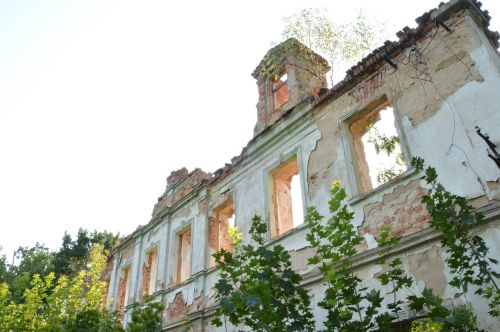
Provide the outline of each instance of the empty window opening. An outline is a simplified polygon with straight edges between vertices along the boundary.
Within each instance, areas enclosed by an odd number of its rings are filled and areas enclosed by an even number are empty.
[[[303,216],[302,193],[300,181],[300,176],[297,174],[292,177],[291,184],[291,189],[292,211],[292,217],[293,227],[296,227],[300,225],[304,222]]]
[[[271,190],[270,205],[270,227],[271,237],[276,237],[303,223],[303,214],[302,193],[298,168],[297,156],[293,156],[270,173],[270,186]]]
[[[274,110],[276,110],[280,108],[288,101],[289,95],[287,80],[287,74],[288,73],[284,72],[276,78],[277,79],[272,82],[272,90],[273,96]]]
[[[215,209],[213,211],[212,217],[210,218],[209,231],[210,258],[210,266],[215,266],[215,258],[211,255],[221,249],[223,249],[230,252],[232,248],[232,243],[229,234],[229,229],[235,226],[235,215],[232,200],[229,200]]]
[[[119,281],[118,298],[117,309],[118,312],[123,312],[128,303],[129,291],[130,277],[131,267],[129,266],[127,267],[122,269],[120,274],[121,274]]]
[[[401,146],[395,123],[394,111],[387,102],[363,115],[351,124],[350,127],[356,160],[355,165],[357,169],[357,176],[358,184],[364,193],[369,191],[395,178],[408,169],[402,154]]]
[[[156,248],[148,252],[146,259],[143,265],[143,269],[142,292],[142,296],[146,295],[150,295],[155,292],[156,282],[157,269],[158,253],[157,248]]]
[[[178,251],[177,256],[176,283],[180,283],[186,280],[190,277],[191,273],[191,238],[191,228],[187,229],[178,235]]]

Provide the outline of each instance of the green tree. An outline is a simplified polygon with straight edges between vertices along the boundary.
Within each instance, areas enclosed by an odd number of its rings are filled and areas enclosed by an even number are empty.
[[[88,254],[88,261],[85,267],[70,277],[63,275],[57,278],[52,271],[45,276],[35,274],[30,278],[28,287],[24,290],[21,300],[17,302],[13,300],[7,283],[0,283],[0,331],[20,332],[124,332],[118,312],[109,312],[103,304],[105,284],[101,279],[106,263],[106,251],[101,244],[94,244]],[[140,331],[152,332],[161,330],[161,315],[164,307],[161,303],[153,302],[151,298],[147,298],[145,303],[134,303],[130,323],[127,327],[127,331],[135,332]]]
[[[28,332],[51,331],[122,331],[120,323],[115,313],[110,313],[103,309],[103,296],[104,284],[100,279],[106,263],[106,257],[101,245],[94,245],[90,252],[88,266],[73,277],[61,276],[57,280],[53,272],[43,277],[35,273],[30,282],[30,286],[24,290],[22,302],[18,303],[11,300],[7,284],[3,283],[0,287],[0,331],[24,331]]]
[[[87,230],[80,228],[78,231],[77,236],[75,240],[66,232],[63,237],[61,248],[54,254],[54,272],[58,275],[65,275],[72,276],[85,267],[89,260],[89,255],[91,247],[96,244],[99,244],[103,246],[104,250],[108,250],[118,243],[119,239],[119,234],[115,234],[106,231],[102,232],[94,231],[91,233]]]
[[[6,256],[2,254],[0,254],[0,284],[6,282],[9,278],[8,273],[9,275],[9,269],[7,261]],[[2,248],[0,245],[0,253],[2,252]]]
[[[385,28],[381,23],[368,19],[364,13],[360,11],[357,18],[354,22],[346,24],[335,24],[328,16],[326,9],[322,8],[307,8],[300,11],[287,17],[283,18],[284,26],[281,37],[285,40],[289,38],[296,38],[310,48],[325,58],[329,63],[332,69],[329,74],[330,83],[333,87],[335,80],[340,79],[343,71],[360,59],[365,53],[370,51],[382,41]]]
[[[34,275],[46,276],[50,273],[54,271],[54,260],[53,253],[48,248],[43,245],[36,243],[34,247],[19,247],[15,253],[15,258],[19,261],[18,265],[6,265],[5,280],[9,285],[12,299],[19,302],[22,298],[24,290],[29,287],[30,282]]]
[[[255,244],[242,244],[238,237],[234,237],[233,248],[232,252],[222,249],[213,255],[220,270],[220,278],[214,287],[217,291],[216,298],[220,302],[220,306],[216,309],[216,318],[211,321],[215,326],[222,326],[226,316],[233,325],[243,325],[254,331],[271,332],[294,331],[313,331],[314,327],[313,317],[310,306],[310,299],[306,290],[300,287],[302,277],[292,270],[290,256],[286,250],[280,245],[276,245],[271,248],[266,246],[264,237],[267,232],[267,227],[260,217],[255,216],[250,230],[251,238]]]
[[[22,301],[24,292],[29,287],[34,275],[38,275],[43,279],[53,271],[57,277],[63,275],[67,275],[74,278],[80,271],[86,268],[90,261],[90,255],[91,249],[94,244],[98,244],[102,245],[104,250],[110,250],[119,240],[119,236],[106,231],[102,232],[95,231],[91,232],[83,229],[79,229],[76,240],[73,240],[69,234],[65,233],[62,242],[61,248],[55,252],[50,251],[48,248],[41,244],[37,243],[32,247],[20,247],[14,252],[15,264],[8,264],[5,255],[0,255],[0,283],[3,282],[7,283],[9,287],[9,295],[10,299],[16,302]]]

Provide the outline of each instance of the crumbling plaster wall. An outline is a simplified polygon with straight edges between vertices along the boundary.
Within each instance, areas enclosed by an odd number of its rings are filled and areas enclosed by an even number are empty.
[[[256,214],[269,222],[269,172],[296,153],[302,183],[303,207],[317,206],[321,214],[328,215],[327,204],[331,182],[340,178],[348,191],[350,207],[355,213],[354,223],[367,241],[360,249],[363,253],[354,266],[367,287],[380,287],[375,277],[386,267],[377,265],[375,237],[381,225],[391,225],[397,234],[404,237],[403,266],[416,281],[415,292],[429,286],[445,298],[453,298],[454,292],[446,285],[451,277],[444,263],[445,255],[435,236],[425,235],[429,217],[419,199],[426,191],[417,173],[410,169],[396,180],[362,195],[353,183],[350,156],[347,150],[342,122],[348,116],[385,97],[395,109],[398,132],[407,161],[412,156],[420,156],[437,169],[441,182],[450,190],[473,199],[483,205],[499,199],[498,169],[486,155],[486,145],[473,131],[476,124],[492,137],[493,143],[500,143],[500,137],[495,137],[499,123],[500,59],[483,32],[466,10],[456,13],[445,23],[454,30],[448,34],[442,28],[430,31],[418,44],[423,51],[422,59],[427,65],[421,69],[429,74],[433,81],[415,79],[414,58],[406,65],[410,48],[397,58],[398,68],[383,64],[352,89],[339,97],[316,106],[312,103],[302,103],[260,135],[254,138],[243,153],[240,162],[224,171],[224,176],[211,178],[200,170],[190,173],[184,169],[171,173],[166,192],[155,206],[152,223],[129,240],[128,244],[115,255],[114,271],[111,275],[110,295],[122,264],[133,264],[130,294],[137,298],[141,281],[140,270],[149,248],[158,244],[157,298],[165,303],[164,328],[174,332],[185,319],[195,320],[200,311],[209,312],[197,329],[204,325],[206,331],[217,331],[208,323],[215,304],[213,286],[218,278],[218,270],[210,267],[209,234],[209,220],[212,210],[230,198],[233,202],[236,217],[235,224],[243,234],[243,240],[248,242],[252,216]],[[269,239],[269,245],[280,243],[290,251],[294,268],[304,275],[307,287],[313,297],[312,301],[319,328],[326,314],[317,305],[325,292],[320,272],[304,263],[313,253],[305,238],[307,227],[300,226],[275,239]],[[179,232],[190,226],[192,231],[191,278],[177,285],[175,281]],[[500,256],[498,221],[492,221],[477,231],[485,238],[494,256]],[[496,324],[485,315],[484,302],[473,298],[485,328]]]
[[[392,214],[395,209],[384,209],[390,202],[392,192],[419,177],[410,170],[392,184],[382,186],[361,196],[349,175],[348,167],[352,167],[342,130],[342,121],[349,115],[361,110],[386,95],[396,114],[397,126],[407,160],[413,156],[422,156],[429,165],[436,167],[442,183],[451,191],[472,198],[483,195],[491,199],[497,194],[487,186],[498,179],[498,169],[485,153],[485,144],[474,131],[476,124],[494,137],[496,123],[500,123],[499,98],[496,92],[500,88],[498,56],[467,10],[462,10],[451,17],[446,23],[454,32],[449,33],[442,29],[430,31],[426,37],[418,43],[424,49],[422,58],[427,64],[425,70],[432,81],[415,79],[414,57],[407,65],[400,64],[408,60],[408,50],[397,59],[398,69],[393,69],[387,64],[382,65],[378,71],[359,84],[352,90],[330,103],[326,103],[315,111],[314,116],[322,136],[310,158],[308,168],[309,194],[311,203],[322,209],[319,213],[327,213],[324,201],[333,180],[340,179],[347,188],[352,208],[356,214],[356,226],[372,221],[366,220],[371,211],[385,211]],[[417,219],[409,222],[408,227],[420,223],[423,217],[412,213],[411,217]],[[401,228],[400,218],[393,219],[395,228]],[[399,204],[403,206],[407,203],[402,200]],[[417,203],[413,208],[420,210]]]
[[[299,174],[304,194],[307,191],[306,170],[309,156],[320,136],[316,127],[312,122],[312,118],[306,115],[310,110],[310,106],[305,108],[298,109],[285,121],[272,128],[269,136],[264,140],[257,140],[245,159],[236,171],[232,173],[221,181],[212,185],[210,191],[210,202],[217,202],[224,201],[220,197],[229,191],[233,201],[236,218],[235,224],[243,234],[245,240],[250,240],[249,233],[252,218],[257,214],[267,221],[269,217],[269,191],[268,174],[276,167],[291,156],[296,155],[299,166]],[[303,209],[307,207],[307,199],[303,194]],[[215,204],[210,203],[211,208],[216,207]],[[296,124],[290,127],[290,123]]]
[[[453,278],[445,262],[447,255],[441,246],[438,239],[435,238],[430,242],[413,247],[409,247],[396,255],[402,260],[402,268],[408,276],[412,278],[414,282],[411,289],[403,289],[397,294],[397,298],[402,300],[413,294],[420,294],[424,288],[431,288],[435,294],[444,298],[446,306],[456,305],[465,303],[464,298],[455,299],[456,290],[447,284]],[[354,262],[354,267],[357,275],[362,281],[362,287],[380,290],[381,294],[389,293],[391,288],[382,286],[376,277],[388,269],[387,265],[377,264],[378,256],[375,254]],[[326,317],[326,312],[318,306],[318,302],[324,297],[326,287],[320,276],[316,276],[307,286],[310,295],[316,321],[316,326],[319,331],[323,328],[322,323]],[[467,297],[472,304],[477,315],[480,327],[488,331],[496,331],[498,327],[498,320],[488,315],[487,301],[471,293],[476,289],[472,288]],[[489,249],[491,257],[500,257],[500,229],[499,231],[500,221],[498,220],[479,228],[476,233],[484,238]],[[400,313],[400,319],[412,318],[407,313],[413,312],[406,306],[406,311]],[[384,297],[383,305],[390,303],[394,299],[391,297]]]
[[[311,203],[318,206],[321,213],[328,213],[324,202],[333,180],[340,179],[347,186],[351,208],[355,213],[355,223],[367,241],[367,246],[361,249],[376,248],[374,237],[381,225],[391,225],[397,235],[406,236],[424,229],[429,218],[418,198],[425,192],[425,186],[412,170],[405,173],[394,183],[382,186],[368,194],[360,195],[349,178],[350,159],[342,140],[342,119],[385,95],[393,106],[397,116],[399,135],[406,151],[405,157],[420,156],[437,169],[440,181],[448,190],[472,199],[482,196],[481,205],[491,203],[494,199],[498,200],[498,168],[486,155],[486,145],[475,132],[474,127],[479,125],[497,144],[500,140],[496,128],[500,122],[499,102],[500,80],[499,55],[466,10],[450,18],[447,23],[453,30],[452,34],[440,30],[431,43],[432,35],[422,40],[421,45],[429,45],[424,57],[432,82],[413,79],[415,67],[400,65],[406,60],[404,56],[399,57],[397,71],[386,64],[375,74],[364,81],[365,89],[351,91],[332,102],[322,106],[314,114],[319,129],[322,135],[310,159],[308,170],[309,192]],[[444,262],[446,255],[436,239],[431,243],[423,244],[402,254],[404,267],[416,280],[415,291],[420,291],[425,287],[430,287],[450,301],[456,292],[447,285],[451,275]],[[497,221],[478,231],[485,239],[493,257],[499,257],[500,232]],[[498,322],[487,315],[487,307],[484,300],[471,296],[483,328],[494,331]],[[357,272],[368,286],[380,286],[374,277],[384,268],[373,263],[358,267]],[[322,294],[321,286],[313,287],[314,296]],[[322,309],[315,313],[321,316]]]
[[[438,111],[426,121],[412,126],[410,118],[403,118],[403,125],[405,129],[414,154],[424,156],[427,162],[435,166],[440,177],[440,181],[452,192],[472,198],[485,195],[490,199],[498,198],[498,190],[493,187],[493,182],[498,181],[499,176],[498,167],[486,156],[486,144],[475,132],[474,127],[479,126],[484,132],[489,133],[494,142],[499,143],[498,125],[500,121],[500,114],[499,110],[500,100],[498,93],[500,86],[500,62],[498,56],[475,23],[470,17],[466,17],[464,24],[471,29],[464,42],[476,69],[482,79],[471,80],[448,96],[445,103],[440,104]],[[449,42],[449,48],[459,45]]]
[[[142,271],[145,264],[148,264],[149,253],[153,250],[157,250],[157,260],[156,275],[155,277],[153,293],[157,290],[163,288],[164,282],[162,271],[165,269],[165,260],[160,258],[164,258],[166,254],[165,237],[167,233],[167,228],[165,224],[159,224],[153,227],[141,236],[139,240],[142,244],[140,255],[138,258],[140,259],[139,265]],[[144,277],[143,273],[140,273],[138,283],[139,287],[138,291],[141,292],[144,286],[144,283],[149,281],[143,279]]]
[[[170,182],[167,191],[167,195],[163,196],[153,211],[153,222],[144,227],[139,227],[137,231],[127,240],[127,244],[120,251],[115,254],[115,258],[120,260],[120,267],[116,269],[110,281],[118,287],[120,269],[128,265],[132,266],[129,288],[129,295],[128,304],[140,299],[143,280],[142,266],[147,258],[147,253],[156,247],[158,251],[158,261],[155,290],[173,290],[165,294],[157,293],[156,298],[163,301],[168,305],[169,296],[175,295],[177,286],[175,282],[178,243],[177,238],[179,231],[191,225],[193,236],[191,253],[196,257],[192,261],[191,272],[195,273],[203,270],[203,257],[201,253],[204,247],[205,210],[203,208],[203,192],[182,203],[181,200],[191,193],[193,188],[205,175],[199,176],[199,172],[195,171],[196,180],[190,179],[180,172],[172,172],[181,174],[174,179],[169,177]],[[168,202],[170,206],[176,204],[175,208],[170,213],[159,217],[161,211],[157,208],[164,201]],[[185,286],[182,290],[185,294],[184,299],[192,302],[195,295],[194,287]],[[125,312],[125,320],[130,319],[130,305]],[[181,184],[180,188],[172,188],[176,181]],[[117,289],[112,297],[116,298]],[[179,192],[184,193],[182,197]],[[178,189],[176,194],[175,189]]]

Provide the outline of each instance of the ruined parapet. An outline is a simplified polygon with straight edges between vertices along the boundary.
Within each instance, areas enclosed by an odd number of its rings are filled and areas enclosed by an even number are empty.
[[[403,54],[407,48],[414,46],[416,42],[422,41],[422,38],[429,38],[428,33],[438,26],[443,31],[452,32],[453,27],[447,26],[451,23],[444,23],[452,16],[463,10],[467,10],[469,15],[478,25],[488,39],[492,46],[497,50],[500,45],[500,32],[489,30],[490,20],[491,18],[487,10],[481,10],[482,4],[476,0],[455,0],[439,4],[438,8],[433,9],[416,18],[417,27],[413,28],[405,27],[396,33],[397,41],[385,41],[384,44],[363,57],[358,63],[347,70],[344,78],[330,89],[321,95],[319,99],[314,102],[317,107],[331,99],[336,99],[346,93],[352,93],[352,89],[362,89],[362,95],[366,93],[366,90],[377,88],[383,84],[385,80],[385,73],[379,73],[370,80],[367,87],[360,87],[359,84],[372,75],[383,65],[388,64],[395,69],[402,65],[392,60]]]
[[[174,171],[173,170],[167,180],[167,185],[165,193],[159,198],[153,209],[152,215],[152,219],[158,216],[160,212],[174,204],[190,193],[197,184],[204,180],[210,178],[209,174],[198,168],[189,173],[187,169],[184,167],[178,170]]]
[[[257,81],[259,96],[259,101],[257,107],[257,122],[254,131],[254,136],[257,135],[302,101],[311,96],[318,96],[321,89],[327,88],[326,73],[330,68],[326,60],[292,37],[269,50],[252,74]]]
[[[173,171],[170,174],[167,178],[167,189],[173,186],[177,183],[182,179],[187,176],[188,176],[189,172],[188,172],[187,168],[183,167],[183,168]]]

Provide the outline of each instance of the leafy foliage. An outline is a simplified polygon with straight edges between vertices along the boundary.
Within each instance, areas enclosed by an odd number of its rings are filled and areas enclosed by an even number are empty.
[[[424,313],[428,316],[412,323],[411,331],[483,331],[477,327],[477,319],[469,303],[449,308],[443,304],[443,299],[433,293],[432,289],[425,288],[420,294],[413,293],[413,280],[404,271],[401,258],[393,256],[394,248],[399,244],[399,238],[390,235],[391,231],[389,227],[381,227],[377,242],[380,249],[380,261],[384,271],[377,276],[381,289],[367,289],[353,270],[353,259],[362,240],[352,223],[353,215],[343,202],[347,195],[337,180],[332,186],[329,210],[331,214],[326,223],[314,207],[309,208],[306,220],[310,230],[306,237],[316,253],[309,261],[309,265],[318,266],[324,276],[326,287],[324,298],[318,304],[327,311],[326,331],[390,331],[400,320],[401,313],[406,305],[415,312]],[[265,247],[263,235],[268,231],[266,226],[257,215],[253,220],[251,235],[258,247],[240,244],[240,237],[235,238],[235,254],[222,250],[214,256],[221,270],[220,278],[216,285],[217,295],[220,304],[213,323],[218,326],[222,325],[221,316],[227,316],[234,325],[242,324],[256,331],[290,331],[290,326],[279,325],[284,316],[274,311],[279,305],[268,300],[273,296],[289,289],[300,295],[298,287],[300,276],[296,276],[297,283],[293,286],[282,288],[287,278],[284,272],[290,268],[288,253],[280,246],[275,246],[272,250]],[[498,316],[498,292],[494,281],[498,276],[491,266],[496,260],[488,257],[488,250],[482,238],[469,235],[472,229],[485,218],[473,209],[464,198],[447,192],[442,185],[438,183],[435,169],[427,167],[423,179],[432,187],[422,200],[432,216],[431,226],[443,232],[442,243],[449,252],[446,261],[453,275],[450,285],[460,290],[459,296],[467,293],[469,284],[477,286],[475,293],[490,300],[490,315]],[[311,321],[308,296],[304,292],[302,305],[306,304],[307,322]],[[417,170],[424,171],[423,160],[417,158],[412,161]],[[271,266],[285,262],[285,269]],[[401,290],[411,294],[403,298]]]
[[[267,227],[260,217],[255,216],[250,231],[251,237],[255,244],[244,244],[237,238],[233,245],[233,253],[222,249],[214,255],[217,265],[220,269],[220,277],[215,286],[217,293],[216,298],[220,301],[220,305],[216,310],[216,318],[211,321],[215,326],[223,326],[222,318],[227,319],[234,325],[245,325],[253,331],[267,331],[271,332],[294,331],[314,331],[313,316],[310,307],[310,299],[306,290],[300,287],[302,277],[291,269],[290,255],[280,244],[270,248],[266,247],[264,237],[267,232]]]
[[[386,305],[382,304],[384,298],[379,289],[369,289],[362,285],[362,280],[353,272],[353,258],[357,253],[357,247],[363,240],[358,234],[352,223],[353,215],[343,202],[347,195],[344,189],[340,187],[340,181],[335,181],[332,186],[329,206],[330,216],[326,223],[322,222],[323,218],[314,207],[309,208],[306,221],[310,228],[310,233],[306,236],[312,247],[317,249],[315,256],[309,260],[309,264],[318,265],[324,276],[327,287],[324,299],[318,304],[327,311],[328,315],[325,325],[327,331],[385,331],[389,330],[394,319],[402,309],[403,301],[397,299],[396,294],[404,287],[411,287],[412,279],[406,276],[400,267],[402,263],[399,258],[389,259],[391,249],[398,243],[399,239],[389,236],[390,228],[383,228],[378,242],[382,248],[380,264],[387,265],[387,271],[378,276],[381,284],[390,288],[388,295],[393,295],[393,302]]]
[[[160,302],[154,301],[154,298],[148,295],[146,295],[144,299],[144,303],[136,302],[133,303],[131,315],[131,320],[127,326],[127,331],[134,332],[154,332],[161,331],[162,313],[164,309],[164,305]]]
[[[38,243],[36,243],[34,247],[20,247],[15,253],[15,258],[19,260],[19,265],[9,265],[5,263],[5,257],[2,270],[1,272],[4,276],[0,276],[0,280],[9,284],[11,290],[10,297],[16,301],[21,301],[24,290],[30,286],[30,282],[33,276],[37,274],[41,276],[45,276],[54,271],[53,254],[44,246]]]
[[[411,332],[444,332],[444,328],[442,323],[438,322],[434,322],[432,319],[428,318],[421,318],[423,319],[418,319],[413,321],[411,325]]]
[[[29,287],[24,290],[21,301],[17,303],[11,299],[9,288],[6,283],[0,284],[0,331],[39,332],[124,332],[119,313],[106,310],[103,304],[105,285],[101,278],[106,262],[106,252],[101,244],[94,244],[89,253],[89,260],[87,266],[70,278],[64,275],[57,279],[53,272],[43,277],[36,273],[30,280]],[[127,331],[135,332],[140,331],[155,332],[161,330],[161,314],[164,308],[162,304],[147,298],[144,304],[134,303],[131,315],[131,321],[127,327]]]
[[[368,142],[373,143],[377,154],[384,152],[389,156],[394,152],[400,147],[400,141],[398,135],[393,135],[388,137],[381,134],[380,133],[377,127],[372,124],[367,127],[369,136]]]
[[[7,260],[5,255],[0,255],[0,283],[2,283],[6,282],[8,277],[7,275],[9,270]],[[0,246],[0,253],[2,250],[2,246]]]
[[[387,305],[388,312],[394,317],[397,322],[400,322],[400,314],[403,310],[404,301],[396,295],[404,288],[409,289],[413,284],[413,280],[407,276],[405,272],[402,268],[402,261],[400,257],[393,258],[391,257],[392,251],[399,242],[399,237],[390,236],[391,229],[387,226],[382,226],[380,230],[380,234],[377,240],[378,245],[382,249],[380,254],[381,258],[379,264],[387,267],[387,271],[377,276],[377,277],[383,286],[389,286],[390,289],[387,295],[392,296],[392,302]]]
[[[385,183],[393,179],[402,173],[405,169],[404,158],[401,149],[400,140],[398,136],[396,135],[387,136],[381,133],[373,123],[371,123],[366,127],[368,136],[367,142],[373,144],[375,151],[378,155],[384,152],[391,161],[391,165],[378,171],[376,178],[378,185]]]
[[[446,262],[453,276],[450,285],[458,289],[457,297],[467,293],[470,286],[476,286],[474,293],[485,298],[489,301],[489,314],[495,317],[500,316],[500,293],[496,281],[500,276],[500,274],[491,266],[499,262],[495,259],[489,256],[489,250],[483,238],[477,235],[471,235],[471,230],[484,221],[484,214],[475,211],[474,207],[468,203],[467,198],[450,193],[437,180],[437,171],[431,167],[424,167],[424,160],[420,158],[412,158],[412,164],[416,169],[424,172],[423,180],[430,186],[428,193],[422,199],[432,217],[430,225],[442,233],[441,244],[447,249],[448,255]]]
[[[91,248],[95,244],[99,244],[103,246],[104,250],[108,250],[118,243],[119,239],[119,234],[114,234],[106,231],[102,232],[94,231],[91,233],[87,230],[80,228],[77,233],[77,237],[74,241],[69,233],[66,232],[63,237],[61,248],[54,255],[54,272],[58,275],[65,275],[72,276],[87,265]]]
[[[9,299],[9,289],[5,283],[0,286],[0,331],[96,331],[121,331],[121,326],[116,314],[108,312],[102,309],[104,284],[100,279],[106,261],[106,257],[100,245],[96,245],[91,249],[89,264],[85,270],[79,271],[75,277],[71,279],[65,276],[56,279],[53,271],[43,278],[36,273],[31,280],[29,288],[25,289],[21,303],[17,303]]]
[[[17,264],[8,264],[4,255],[0,256],[0,282],[4,282],[8,284],[9,290],[9,299],[19,303],[23,301],[24,291],[29,288],[33,278],[36,274],[43,279],[53,272],[56,278],[63,275],[70,277],[76,277],[79,271],[86,269],[90,261],[91,249],[93,245],[98,244],[102,245],[104,250],[108,250],[118,243],[119,236],[106,231],[102,232],[95,231],[91,232],[83,229],[79,229],[77,239],[74,241],[68,233],[64,235],[61,248],[55,252],[50,251],[48,248],[41,244],[37,243],[32,247],[19,247],[14,254]]]

